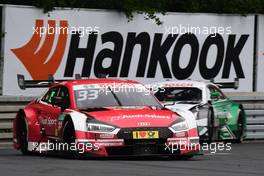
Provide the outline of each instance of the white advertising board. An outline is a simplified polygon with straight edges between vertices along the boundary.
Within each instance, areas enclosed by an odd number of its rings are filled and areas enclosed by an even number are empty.
[[[258,26],[257,47],[257,91],[260,92],[264,92],[264,15],[258,15]]]
[[[239,16],[203,14],[169,13],[165,15],[159,15],[160,19],[163,23],[159,26],[150,20],[145,20],[143,15],[137,15],[129,23],[124,14],[112,11],[72,9],[55,10],[46,14],[40,9],[26,7],[4,6],[4,29],[6,33],[4,39],[4,62],[3,85],[3,95],[18,95],[31,96],[38,95],[43,91],[39,89],[20,90],[17,83],[17,74],[23,74],[27,80],[40,80],[47,79],[47,74],[53,74],[56,79],[73,79],[75,74],[80,74],[84,77],[94,78],[101,74],[105,74],[111,77],[136,80],[143,83],[147,83],[169,79],[186,79],[201,80],[213,78],[217,81],[233,81],[236,77],[240,78],[240,85],[238,91],[252,91],[253,57],[254,16]]]

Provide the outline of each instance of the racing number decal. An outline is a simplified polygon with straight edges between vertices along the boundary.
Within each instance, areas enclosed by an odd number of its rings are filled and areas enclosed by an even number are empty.
[[[82,90],[78,91],[78,95],[77,100],[80,101],[84,101],[88,99],[89,100],[93,100],[98,98],[99,91],[95,89],[90,89],[92,90]]]

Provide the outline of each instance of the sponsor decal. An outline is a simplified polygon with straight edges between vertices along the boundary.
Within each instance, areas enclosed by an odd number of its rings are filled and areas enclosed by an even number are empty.
[[[193,87],[193,84],[191,83],[168,83],[170,84],[165,83],[167,84],[162,84],[161,87]]]
[[[57,119],[45,118],[46,119],[41,119],[41,124],[44,125],[55,125],[57,123]]]
[[[56,44],[55,41],[55,33],[47,33],[43,44],[40,46],[43,35],[40,35],[36,32],[34,32],[32,38],[23,46],[19,48],[10,49],[22,63],[30,74],[32,79],[39,80],[43,80],[47,79],[47,74],[55,74],[62,60],[65,53],[65,50],[67,38],[67,33],[63,31],[68,28],[68,22],[64,20],[60,20],[60,33]],[[44,25],[44,21],[38,18],[35,23],[35,28],[37,31],[41,29]],[[56,27],[56,20],[48,20],[48,25],[54,28]],[[50,55],[53,47],[56,47],[51,56]]]
[[[123,119],[127,119],[140,118],[146,118],[161,119],[170,119],[170,116],[161,115],[149,114],[144,115],[140,114],[136,114],[138,115],[129,115],[117,116],[113,116],[111,119],[111,121],[114,121]]]
[[[84,77],[90,77],[93,67],[95,76],[98,77],[102,73],[111,77],[128,77],[130,71],[131,63],[137,63],[137,68],[133,76],[137,78],[155,78],[158,65],[160,66],[163,78],[187,79],[192,75],[197,64],[200,74],[204,79],[210,79],[216,77],[222,69],[222,78],[229,78],[232,64],[235,70],[236,77],[241,78],[245,78],[244,73],[240,59],[240,54],[249,36],[245,34],[240,36],[233,34],[228,35],[227,43],[224,41],[222,36],[218,34],[214,37],[209,35],[203,43],[199,44],[198,38],[194,34],[172,35],[165,35],[161,33],[155,33],[153,40],[147,32],[136,33],[134,32],[128,32],[126,40],[118,31],[111,31],[102,34],[99,37],[98,34],[91,34],[88,39],[87,48],[79,48],[80,36],[77,34],[72,35],[65,69],[64,73],[64,77],[73,77],[74,69],[76,63],[79,58],[84,59],[81,75]],[[189,62],[185,68],[180,67],[180,55],[183,47],[187,45],[191,47],[190,58]],[[217,53],[216,60],[212,67],[209,68],[206,63],[208,59],[207,55],[212,45],[217,47]],[[104,43],[110,42],[114,45],[114,49],[104,48],[96,55],[94,51],[99,42]],[[139,54],[140,55],[137,61],[132,61],[132,55],[135,45],[140,45],[142,49]],[[103,67],[103,61],[110,58],[112,63],[107,67]],[[173,52],[171,56],[166,55],[171,48]],[[125,54],[121,63],[121,54],[122,52]],[[168,62],[168,57],[171,57],[171,63]],[[119,69],[121,73],[117,73]]]
[[[23,64],[33,79],[46,79],[48,74],[55,74],[61,62],[64,55],[66,55],[67,59],[64,71],[64,77],[73,77],[76,63],[78,59],[84,59],[81,71],[81,76],[90,78],[92,70],[97,78],[102,74],[112,77],[121,77],[125,78],[129,76],[131,63],[137,63],[137,68],[134,74],[135,78],[155,78],[158,65],[160,66],[163,78],[175,78],[180,80],[189,78],[193,73],[195,68],[199,67],[200,75],[205,79],[210,79],[215,77],[222,71],[221,78],[225,79],[230,77],[231,66],[233,65],[237,78],[245,78],[245,76],[240,59],[240,54],[246,43],[249,35],[245,34],[241,35],[229,34],[226,42],[221,35],[216,33],[215,36],[209,35],[202,44],[195,35],[190,33],[180,35],[176,34],[172,35],[165,35],[162,33],[154,33],[153,37],[147,32],[128,32],[125,36],[117,31],[109,31],[101,34],[97,33],[92,33],[88,35],[87,45],[84,49],[79,47],[81,37],[80,33],[70,34],[64,32],[68,27],[68,22],[65,20],[60,20],[60,31],[57,43],[55,43],[55,33],[46,33],[44,42],[40,47],[42,36],[38,32],[34,32],[32,38],[23,47],[11,49],[16,56]],[[182,50],[185,46],[189,46],[191,51],[189,54],[189,63],[183,68],[180,64],[180,57]],[[206,63],[209,59],[207,55],[213,45],[217,48],[217,53],[215,63],[209,68]],[[104,48],[95,54],[95,49],[102,43],[113,43],[113,49],[108,48]],[[136,62],[132,56],[133,50],[136,45],[141,45],[141,50]],[[42,19],[36,19],[35,30],[40,30],[44,23]],[[69,49],[68,53],[64,53],[68,36],[70,38]],[[55,28],[56,24],[56,20],[48,20],[48,25]],[[102,63],[107,59],[111,60],[110,66],[105,67]],[[173,51],[171,55],[167,55],[169,50]],[[171,63],[167,62],[170,56]],[[122,52],[124,54],[122,60]],[[55,47],[54,51],[51,49]]]
[[[159,132],[157,131],[133,131],[133,139],[158,139],[159,137]]]

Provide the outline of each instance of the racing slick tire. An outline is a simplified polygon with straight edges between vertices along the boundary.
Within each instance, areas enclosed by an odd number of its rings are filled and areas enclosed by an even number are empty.
[[[208,118],[207,124],[208,122],[207,126],[208,124],[208,137],[206,142],[209,143],[211,143],[213,141],[214,137],[214,114],[212,109],[210,108],[208,112],[208,116],[207,120]]]
[[[71,148],[72,145],[75,144],[75,139],[76,139],[75,135],[75,131],[73,123],[71,119],[70,119],[66,121],[63,128],[63,143],[68,145],[67,151],[66,149],[64,152],[66,157],[68,157],[74,159],[80,159],[81,156],[79,155],[78,150],[76,151],[72,151]]]
[[[173,155],[168,157],[171,159],[176,160],[188,160],[194,157],[194,155]]]
[[[232,142],[237,143],[241,143],[243,140],[243,134],[244,128],[243,115],[241,109],[239,109],[237,121],[237,130],[235,134],[236,134],[236,139]]]
[[[64,125],[63,132],[63,142],[68,144],[69,145],[70,145],[75,142],[75,135],[74,126],[72,120],[67,120]]]
[[[17,130],[17,138],[18,142],[20,145],[20,149],[23,155],[30,155],[31,153],[28,149],[28,133],[26,120],[24,115],[22,115],[18,117],[18,124],[16,132]]]

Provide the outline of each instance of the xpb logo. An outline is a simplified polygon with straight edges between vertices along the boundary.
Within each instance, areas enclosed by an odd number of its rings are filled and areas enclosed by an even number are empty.
[[[39,35],[43,33],[44,25],[44,20],[36,20],[35,25],[34,32],[30,41],[23,46],[19,48],[11,49],[12,51],[23,64],[30,74],[33,79],[36,80],[47,79],[47,74],[54,74],[58,68],[62,60],[65,50],[67,39],[67,34],[68,22],[66,21],[59,21],[59,28],[56,28],[56,20],[48,20],[48,25],[49,29],[59,29],[58,34],[59,32],[57,43],[55,39],[56,33],[47,31],[44,39],[41,38],[45,35]]]

